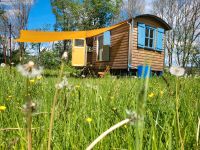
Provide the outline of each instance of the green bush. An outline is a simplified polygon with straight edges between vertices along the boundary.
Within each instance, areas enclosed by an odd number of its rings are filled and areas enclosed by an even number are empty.
[[[60,56],[59,55],[57,51],[44,51],[43,53],[42,51],[39,57],[39,65],[43,66],[44,68],[51,69],[59,68],[59,66],[61,62]]]

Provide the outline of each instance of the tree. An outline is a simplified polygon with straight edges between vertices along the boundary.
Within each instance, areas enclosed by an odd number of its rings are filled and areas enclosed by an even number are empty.
[[[19,37],[20,31],[21,30],[27,29],[28,21],[29,16],[31,8],[34,3],[34,0],[12,0],[14,1],[10,1],[10,7],[12,11],[13,12],[7,13],[8,19],[9,17],[9,22],[12,23],[12,29],[13,37],[15,38]],[[20,61],[23,57],[23,55],[25,51],[25,44],[23,43],[19,43],[20,55],[21,56]]]
[[[115,17],[119,15],[120,11],[120,7],[122,3],[122,1],[120,0],[111,0],[113,1],[105,0],[85,0],[82,5],[83,7],[82,11],[79,12],[81,18],[80,19],[79,28],[86,30],[93,29],[95,29],[103,27],[110,25]],[[82,13],[83,12],[85,13]]]
[[[125,19],[130,18],[131,18],[137,15],[139,15],[143,13],[144,13],[145,5],[145,1],[137,0],[123,0],[123,4],[121,9],[123,17],[122,15],[122,18],[127,18]]]
[[[175,58],[179,66],[183,66],[184,67],[191,63],[192,52],[196,49],[195,43],[197,43],[197,38],[199,37],[200,33],[200,4],[199,0],[193,0],[189,1],[183,0],[154,0],[153,5],[154,14],[155,14],[159,16],[170,24],[172,28],[172,30],[167,33],[166,36],[166,47],[168,59],[168,64],[170,67],[173,63],[173,58]]]
[[[113,1],[107,0],[58,0],[51,0],[53,11],[56,16],[56,27],[62,30],[80,30],[93,29],[107,26],[111,23],[111,19],[115,17],[115,15],[119,13],[122,0],[111,0]]]
[[[1,25],[0,32],[1,36],[0,37],[0,44],[2,48],[3,57],[5,65],[7,62],[7,57],[8,41],[8,33],[9,35],[8,26],[9,24],[8,19],[5,13],[5,9],[4,11],[5,8],[1,7],[0,10],[0,27]]]

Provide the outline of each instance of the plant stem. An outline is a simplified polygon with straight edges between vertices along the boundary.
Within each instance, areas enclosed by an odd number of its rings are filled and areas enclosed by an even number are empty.
[[[114,130],[124,125],[125,124],[126,124],[131,121],[130,119],[126,119],[122,121],[109,128],[109,129],[104,132],[90,144],[86,149],[86,150],[90,150],[101,140],[107,135]]]
[[[198,145],[199,141],[198,143],[199,138],[200,126],[200,118],[198,118],[198,124],[196,137],[197,147],[198,149]]]
[[[28,146],[28,150],[32,150],[32,133],[31,129],[32,127],[32,113],[31,104],[31,100],[29,96],[29,79],[28,76],[26,81],[27,95],[27,103],[26,101],[27,105],[27,115],[26,113],[27,117],[26,115],[27,123],[27,136]]]
[[[54,120],[55,108],[57,102],[59,91],[60,90],[56,88],[55,94],[54,97],[52,106],[51,111],[50,123],[49,127],[48,140],[48,150],[52,149],[51,148],[51,142],[52,132]],[[58,79],[58,83],[60,83],[62,78],[64,67],[64,63],[62,60],[61,67]]]
[[[179,115],[179,109],[178,111],[179,107],[179,98],[178,91],[179,81],[177,76],[176,81],[176,112],[177,126],[180,140],[181,144],[181,150],[184,150],[184,145],[183,140],[181,134],[180,128]]]
[[[28,145],[28,150],[32,150],[32,134],[31,130],[32,126],[32,116],[31,109],[29,109],[27,113],[27,131],[28,135],[27,133]],[[29,104],[30,106],[30,103]]]

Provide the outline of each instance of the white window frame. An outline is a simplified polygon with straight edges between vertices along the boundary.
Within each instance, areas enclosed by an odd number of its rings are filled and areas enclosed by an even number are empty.
[[[74,39],[73,42],[74,40],[73,46],[76,48],[84,48],[85,46],[85,39],[83,38],[79,38],[81,39]],[[82,46],[75,46],[75,40],[83,40],[84,41],[84,45]]]
[[[96,51],[97,55],[95,56],[97,56],[96,60],[98,61],[102,61],[104,60],[99,60],[99,37],[101,37],[102,36],[103,38],[103,34],[102,34],[98,36],[97,37],[97,49],[96,47],[97,53]]]

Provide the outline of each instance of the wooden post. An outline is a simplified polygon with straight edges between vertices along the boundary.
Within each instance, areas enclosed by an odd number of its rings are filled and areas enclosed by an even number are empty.
[[[10,66],[12,62],[12,52],[11,45],[12,47],[11,42],[11,24],[9,24],[9,44],[10,58]]]

